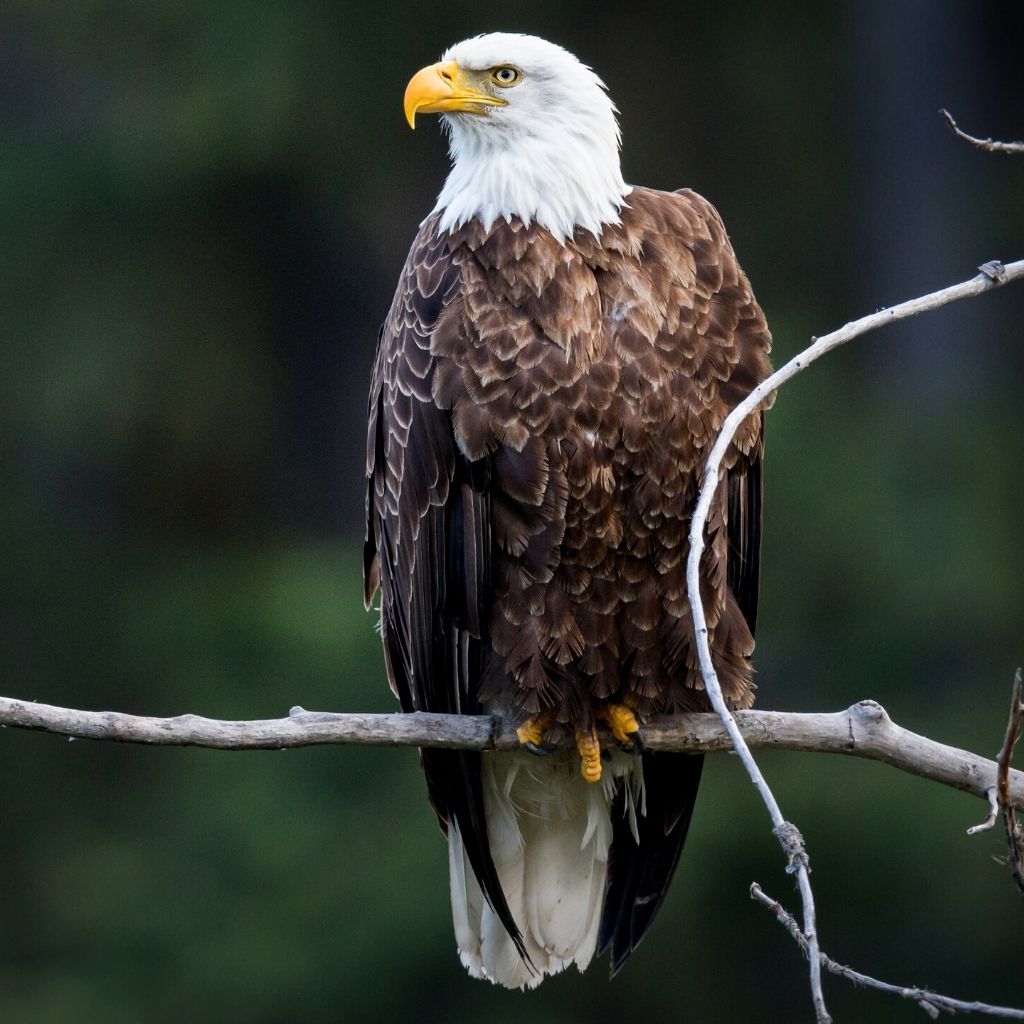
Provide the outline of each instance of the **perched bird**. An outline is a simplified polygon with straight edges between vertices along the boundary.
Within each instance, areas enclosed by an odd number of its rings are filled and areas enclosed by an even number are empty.
[[[617,113],[598,77],[563,48],[535,37],[497,32],[460,42],[410,80],[405,96],[406,119],[439,112],[450,141],[452,171],[412,246],[380,336],[369,400],[365,593],[368,608],[378,589],[386,669],[404,711],[505,715],[516,723],[523,751],[491,754],[432,748],[421,755],[430,797],[448,837],[454,928],[462,962],[472,975],[519,989],[608,949],[614,974],[645,935],[665,895],[689,826],[703,761],[697,756],[643,753],[638,731],[649,714],[709,709],[699,670],[685,583],[688,526],[705,458],[728,411],[769,373],[770,334],[715,208],[691,190],[667,193],[625,184],[620,171]],[[760,411],[735,435],[708,523],[701,585],[714,661],[728,701],[738,709],[753,703],[752,655],[759,575],[763,435]],[[621,747],[602,760],[597,726],[605,722]]]

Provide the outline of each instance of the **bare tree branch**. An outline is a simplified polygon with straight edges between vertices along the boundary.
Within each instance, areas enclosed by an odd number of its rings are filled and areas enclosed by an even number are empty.
[[[951,1013],[978,1013],[1006,1019],[1024,1020],[1024,1010],[996,1006],[979,1002],[967,1002],[937,994],[925,989],[896,985],[880,981],[833,960],[824,953],[819,951],[820,963],[825,969],[858,985],[869,987],[914,1001],[933,1019],[938,1019],[940,1012]],[[809,955],[808,944],[795,919],[781,904],[764,893],[756,882],[751,885],[751,898],[769,908],[797,942],[805,956]]]
[[[822,1024],[831,1020],[824,1001],[813,891],[810,882],[808,857],[797,827],[786,821],[775,797],[755,761],[723,697],[710,652],[706,617],[700,594],[700,564],[705,545],[704,530],[712,501],[718,488],[722,462],[740,425],[779,387],[829,351],[871,330],[984,292],[1024,276],[1024,259],[1005,266],[997,261],[986,264],[979,275],[969,281],[893,306],[849,323],[838,330],[814,340],[812,344],[757,386],[727,417],[708,458],[702,488],[691,520],[687,566],[687,587],[703,680],[709,699],[732,738],[737,752],[770,813],[774,832],[787,855],[788,869],[796,873],[803,906],[803,933],[809,949],[810,983],[817,1020]]]
[[[960,138],[981,149],[990,152],[1017,153],[1024,153],[1024,142],[1006,142],[996,141],[990,138],[982,139],[968,134],[961,130],[951,114],[943,107],[939,112],[944,118],[951,131]]]
[[[157,745],[191,746],[230,750],[290,748],[317,745],[406,746],[485,750],[514,750],[520,747],[513,725],[498,718],[424,713],[402,714],[326,713],[293,708],[288,718],[250,721],[221,721],[190,714],[169,718],[144,717],[109,711],[82,711],[0,696],[0,726],[48,732],[73,738]],[[836,713],[786,713],[756,710],[735,713],[736,722],[749,747],[850,755],[879,762],[984,799],[997,788],[998,763],[925,737],[895,724],[880,705],[868,699]],[[657,716],[644,726],[645,748],[654,751],[709,753],[733,750],[731,738],[716,713]],[[1024,811],[1024,772],[1007,769],[1007,797],[1011,807]],[[605,734],[607,747],[615,742]]]
[[[997,773],[996,798],[1002,814],[1008,842],[1008,866],[1019,891],[1024,895],[1024,830],[1016,819],[1010,787],[1010,762],[1021,731],[1021,721],[1024,710],[1024,683],[1022,679],[1022,670],[1018,667],[1013,681],[1010,710],[1007,728],[1002,747],[997,758],[998,769]]]
[[[652,722],[645,727],[645,739],[650,750],[735,750],[769,810],[775,833],[798,880],[803,906],[803,930],[792,924],[808,952],[813,1000],[818,1022],[830,1022],[821,987],[821,958],[807,855],[799,829],[786,820],[749,747],[772,745],[793,749],[834,751],[871,758],[986,798],[994,787],[1010,823],[1013,808],[1024,810],[1023,774],[1008,769],[1013,742],[1007,739],[1001,789],[994,763],[908,732],[893,724],[880,706],[867,700],[838,715],[787,715],[770,712],[744,712],[733,715],[726,706],[711,658],[705,612],[700,598],[699,565],[704,546],[704,529],[724,456],[740,424],[783,384],[826,353],[852,339],[884,325],[970,297],[1024,277],[1024,260],[1005,265],[996,260],[985,264],[973,279],[871,314],[818,339],[754,389],[727,417],[706,464],[704,481],[691,522],[687,583],[703,680],[719,721],[708,715],[689,715]],[[428,715],[326,715],[293,709],[289,719],[251,722],[218,722],[191,715],[168,719],[145,718],[108,712],[85,712],[0,698],[0,724],[61,733],[72,737],[238,749],[289,747],[322,743],[440,746],[480,749],[514,749],[519,745],[513,731],[494,718]],[[1012,1016],[1020,1011],[999,1011]]]

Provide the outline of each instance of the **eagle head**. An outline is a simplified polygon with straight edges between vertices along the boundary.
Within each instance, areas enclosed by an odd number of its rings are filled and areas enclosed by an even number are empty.
[[[603,224],[617,223],[627,188],[621,176],[619,157],[620,136],[615,108],[598,76],[564,48],[535,36],[493,32],[457,43],[446,51],[440,60],[416,73],[406,88],[404,106],[407,121],[414,128],[417,113],[439,113],[448,132],[453,168],[434,210],[442,211],[441,229],[450,230],[477,216],[488,227],[499,218],[536,222],[564,241],[579,227],[599,234]]]

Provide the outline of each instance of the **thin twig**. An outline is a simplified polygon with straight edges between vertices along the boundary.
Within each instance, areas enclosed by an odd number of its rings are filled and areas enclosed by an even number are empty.
[[[913,1001],[933,1019],[937,1019],[941,1012],[953,1014],[960,1013],[977,1013],[1008,1019],[1024,1020],[1024,1010],[997,1006],[975,1001],[968,1002],[951,998],[920,988],[896,985],[880,981],[833,960],[823,952],[819,951],[820,963],[829,972],[845,978],[857,985],[869,987]],[[752,899],[769,908],[798,944],[805,955],[809,955],[808,944],[795,919],[781,904],[764,893],[756,882],[751,885],[750,892]]]
[[[39,731],[80,739],[233,750],[278,749],[322,745],[405,746],[482,750],[516,750],[520,745],[512,723],[489,717],[421,713],[405,714],[328,713],[293,708],[288,718],[244,721],[215,720],[192,714],[167,718],[145,717],[109,711],[83,711],[0,696],[0,726]],[[749,747],[848,755],[880,762],[910,774],[966,792],[981,799],[996,788],[997,762],[922,736],[896,724],[878,703],[866,699],[843,711],[830,713],[789,713],[755,710],[735,713],[737,724]],[[718,715],[693,713],[656,717],[644,724],[644,747],[653,752],[731,752],[733,743]],[[1009,769],[1006,777],[1011,806],[1024,812],[1024,771]],[[606,735],[606,746],[615,743]]]
[[[1010,281],[1024,277],[1024,259],[1011,264],[986,264],[986,269],[971,280],[888,308],[847,324],[840,329],[818,339],[755,388],[727,417],[708,458],[703,485],[691,520],[687,566],[687,587],[705,690],[731,736],[737,753],[768,809],[776,834],[787,856],[789,869],[796,871],[803,907],[803,928],[810,952],[810,982],[817,1020],[823,1024],[830,1019],[824,1001],[822,989],[813,892],[810,884],[808,859],[797,829],[785,820],[777,801],[749,750],[724,699],[711,657],[706,618],[700,594],[700,563],[705,544],[704,531],[711,504],[718,487],[721,465],[738,428],[776,389],[828,352],[850,340],[877,328],[959,300],[979,295]]]
[[[966,830],[966,835],[971,836],[992,830],[995,826],[1000,810],[997,794],[997,788],[994,786],[988,790],[986,795],[989,802],[989,813],[985,820],[981,823],[971,827]]]
[[[951,131],[960,138],[981,149],[990,152],[1015,153],[1024,153],[1024,142],[1003,142],[994,140],[990,138],[982,139],[968,134],[961,129],[947,109],[943,108],[939,111],[944,118]]]
[[[1008,866],[1019,891],[1024,895],[1024,837],[1021,825],[1017,822],[1010,792],[1010,764],[1021,730],[1021,721],[1024,710],[1024,684],[1022,680],[1022,670],[1017,668],[1012,686],[1011,703],[1007,728],[1002,747],[997,758],[997,773],[996,798],[1002,814],[1008,840]]]

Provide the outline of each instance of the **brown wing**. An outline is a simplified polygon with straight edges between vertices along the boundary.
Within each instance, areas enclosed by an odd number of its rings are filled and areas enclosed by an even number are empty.
[[[487,644],[490,557],[489,459],[467,460],[456,445],[449,413],[436,405],[432,396],[435,367],[430,338],[460,290],[460,273],[452,262],[445,240],[435,233],[433,220],[427,221],[413,245],[388,318],[381,331],[371,385],[367,447],[367,522],[364,556],[365,595],[368,606],[379,586],[381,594],[381,631],[389,680],[405,711],[480,714],[478,691]],[[522,940],[503,895],[487,840],[478,752],[439,749],[420,752],[431,800],[444,828],[458,827],[471,866],[487,899],[525,958]]]
[[[644,754],[647,815],[637,819],[638,840],[631,834],[621,793],[616,796],[608,887],[598,948],[609,952],[613,976],[646,934],[665,896],[687,835],[701,776],[703,756]],[[710,618],[716,623],[712,640],[714,655],[728,695],[744,693],[747,657],[752,653],[759,583],[762,491],[763,422],[760,414],[745,423],[726,461],[728,466],[709,520],[709,542],[703,569],[710,580],[724,579],[724,587],[708,586],[705,596]],[[712,344],[709,350],[719,358],[723,352],[731,354],[731,372],[718,383],[710,424],[715,434],[727,414],[770,370],[767,358],[771,340],[764,317],[738,264],[718,214],[705,200],[688,190],[673,196],[655,197],[655,201],[688,203],[690,215],[681,220],[688,228],[673,238],[659,237],[653,244],[677,247],[680,260],[693,256],[696,272],[692,296],[694,331]],[[706,452],[714,437],[692,438]],[[688,496],[687,520],[696,499],[696,488]],[[675,668],[680,675],[688,672],[685,657]],[[693,645],[687,642],[684,649],[694,658]],[[695,376],[707,373],[705,367],[697,367]],[[732,667],[733,679],[721,670]]]

